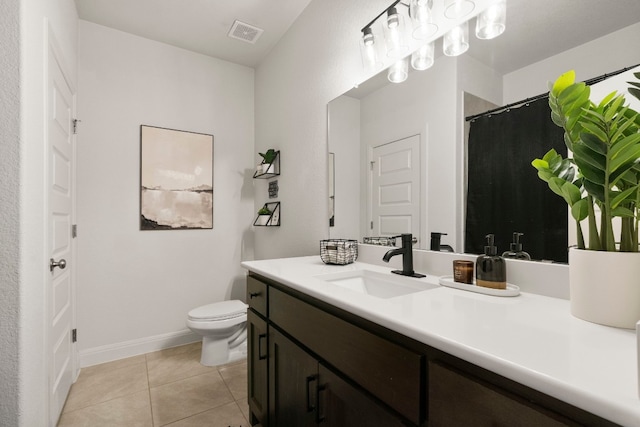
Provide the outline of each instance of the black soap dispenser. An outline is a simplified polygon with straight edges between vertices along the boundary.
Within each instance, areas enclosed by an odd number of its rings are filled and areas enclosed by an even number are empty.
[[[527,252],[523,251],[523,246],[520,241],[520,237],[524,233],[514,232],[513,235],[513,241],[510,245],[510,250],[505,252],[501,255],[505,258],[517,259],[522,260],[531,260],[530,256]]]
[[[487,244],[484,248],[485,250],[485,254],[478,257],[476,261],[476,285],[496,289],[506,289],[506,265],[505,260],[501,256],[497,255],[497,248],[494,243],[494,234],[489,234],[486,236]]]

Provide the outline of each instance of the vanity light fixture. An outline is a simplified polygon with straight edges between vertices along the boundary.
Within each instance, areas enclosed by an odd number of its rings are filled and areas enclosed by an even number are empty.
[[[413,30],[412,35],[415,40],[425,40],[435,34],[438,30],[438,26],[433,21],[432,6],[433,8],[433,0],[410,0],[409,7],[409,13],[413,26]]]
[[[445,0],[445,6],[444,14],[446,18],[453,19],[457,19],[462,18],[470,14],[475,8],[475,3],[470,0]]]
[[[451,29],[451,30],[444,35],[443,40],[443,53],[448,56],[457,56],[467,51],[469,47],[468,32],[468,20],[460,25]]]
[[[492,39],[502,34],[506,27],[506,0],[499,0],[480,13],[477,18],[476,25],[476,35],[478,39]]]
[[[432,41],[423,45],[411,54],[411,64],[413,69],[421,71],[430,68],[434,64],[434,60],[435,42]]]
[[[443,53],[448,56],[458,56],[469,50],[469,21],[476,16],[476,34],[478,39],[490,39],[496,37],[504,32],[506,19],[506,0],[440,0],[436,3],[432,0],[396,0],[361,30],[360,45],[363,63],[367,72],[376,72],[384,67],[389,67],[387,76],[390,81],[398,83],[406,80],[408,76],[408,61],[410,55],[411,65],[415,70],[426,70],[434,64],[434,43],[436,38],[442,36]]]
[[[387,10],[387,16],[384,22],[383,29],[385,36],[385,41],[387,45],[387,57],[394,59],[399,59],[405,56],[409,53],[409,44],[406,38],[406,27],[404,21],[404,17],[400,14],[394,5]]]
[[[404,81],[408,78],[408,58],[404,58],[396,61],[389,67],[387,76],[389,81],[393,83],[400,83]]]
[[[369,71],[375,72],[383,68],[383,63],[379,57],[379,44],[370,26],[362,30],[363,34],[360,41],[360,50],[364,67]]]

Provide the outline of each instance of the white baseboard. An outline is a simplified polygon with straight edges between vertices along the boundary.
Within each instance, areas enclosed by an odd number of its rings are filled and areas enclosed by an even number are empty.
[[[164,349],[192,343],[201,340],[201,336],[195,334],[186,328],[182,331],[153,336],[114,344],[97,347],[80,351],[79,354],[81,368],[95,365]]]

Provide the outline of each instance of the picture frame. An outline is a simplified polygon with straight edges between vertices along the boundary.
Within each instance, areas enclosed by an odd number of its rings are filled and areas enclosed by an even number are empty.
[[[213,175],[214,141],[213,135],[145,125],[140,125],[140,230],[168,230],[213,229]]]

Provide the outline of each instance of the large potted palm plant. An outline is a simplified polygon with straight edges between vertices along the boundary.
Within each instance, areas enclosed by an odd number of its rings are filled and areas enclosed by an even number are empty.
[[[626,106],[624,95],[613,92],[597,104],[590,100],[590,87],[583,83],[575,83],[575,73],[571,71],[560,76],[550,88],[549,103],[553,122],[564,129],[564,140],[573,158],[564,158],[552,149],[541,159],[535,159],[532,164],[553,192],[564,198],[576,223],[577,246],[570,249],[569,255],[571,312],[575,317],[605,325],[632,329],[640,319],[640,255],[638,251],[638,229],[640,198],[640,118],[637,112]],[[638,93],[632,88],[631,92],[634,96]],[[630,83],[639,88],[639,83]]]

